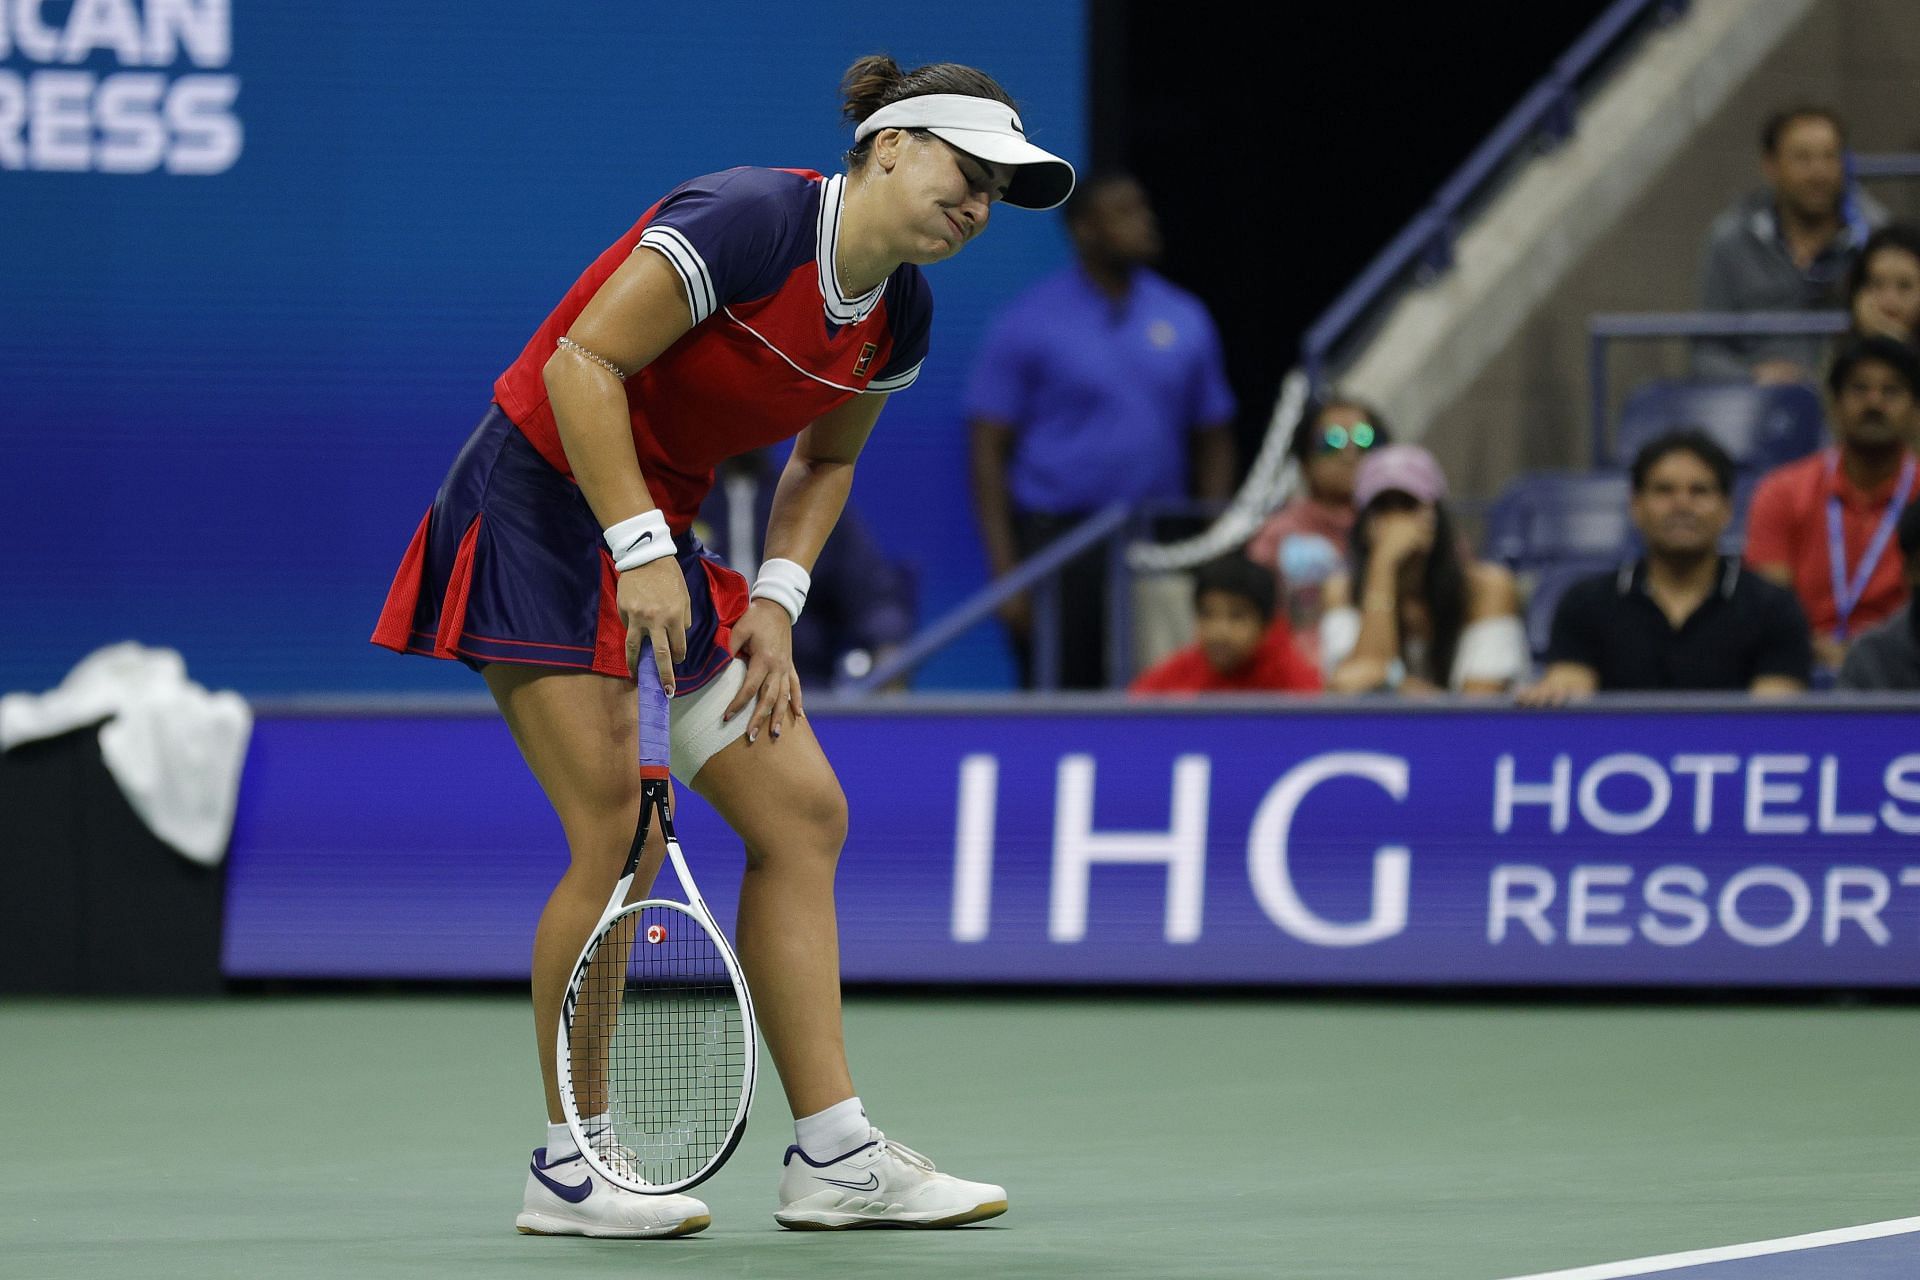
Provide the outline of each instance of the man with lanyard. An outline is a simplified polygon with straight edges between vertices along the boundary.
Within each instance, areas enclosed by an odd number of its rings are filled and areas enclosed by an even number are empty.
[[[1912,603],[1874,630],[1861,634],[1850,649],[1838,680],[1839,689],[1858,691],[1920,691],[1920,616]],[[1920,587],[1920,503],[1910,505],[1902,515],[1896,539],[1904,557],[1909,589]]]
[[[1851,638],[1889,618],[1908,601],[1904,557],[1893,539],[1902,511],[1916,493],[1916,463],[1910,446],[1916,430],[1916,391],[1920,389],[1920,356],[1899,340],[1876,336],[1849,340],[1837,351],[1827,379],[1835,436],[1834,446],[1769,473],[1755,491],[1748,522],[1746,560],[1757,572],[1795,591],[1814,630],[1817,665],[1830,671],[1842,665]]]

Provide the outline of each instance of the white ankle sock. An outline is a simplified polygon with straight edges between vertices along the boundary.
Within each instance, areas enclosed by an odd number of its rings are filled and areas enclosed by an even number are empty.
[[[566,1122],[548,1123],[546,1148],[548,1164],[578,1154],[580,1148]],[[583,1127],[591,1138],[610,1124],[610,1113],[603,1113],[585,1120]]]
[[[795,1120],[796,1143],[809,1158],[817,1162],[830,1161],[866,1142],[871,1127],[860,1099],[856,1096],[813,1115]]]

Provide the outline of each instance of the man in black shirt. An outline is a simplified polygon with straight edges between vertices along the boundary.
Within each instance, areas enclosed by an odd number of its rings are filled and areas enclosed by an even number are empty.
[[[1647,548],[1644,558],[1576,583],[1561,600],[1554,615],[1545,677],[1518,697],[1525,705],[1557,705],[1598,690],[1745,690],[1761,696],[1794,694],[1806,689],[1812,666],[1810,629],[1792,593],[1742,569],[1737,557],[1721,556],[1718,542],[1732,519],[1733,463],[1721,447],[1704,433],[1690,429],[1671,432],[1645,445],[1632,464],[1631,516]]]

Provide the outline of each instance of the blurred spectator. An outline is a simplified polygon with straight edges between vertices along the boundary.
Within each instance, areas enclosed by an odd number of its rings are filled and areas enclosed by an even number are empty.
[[[1348,693],[1393,688],[1403,693],[1503,691],[1524,673],[1530,660],[1513,577],[1503,568],[1467,558],[1445,507],[1446,479],[1433,455],[1417,446],[1403,444],[1372,451],[1359,466],[1354,497],[1359,514],[1352,534],[1351,575],[1335,576],[1327,585],[1327,612],[1321,625],[1321,665],[1330,672],[1328,689]]]
[[[1353,496],[1356,475],[1363,455],[1391,443],[1391,432],[1379,410],[1353,397],[1335,394],[1307,407],[1290,440],[1289,451],[1298,466],[1301,490],[1259,528],[1247,544],[1247,558],[1278,574],[1282,614],[1287,617],[1301,651],[1316,659],[1324,582],[1345,564],[1354,517]]]
[[[1902,554],[1892,541],[1900,513],[1915,493],[1915,460],[1909,445],[1916,425],[1916,389],[1920,387],[1920,358],[1910,346],[1886,336],[1849,339],[1836,352],[1827,381],[1835,446],[1771,471],[1758,485],[1748,513],[1746,561],[1760,573],[1795,592],[1815,633],[1814,650],[1818,666],[1831,670],[1841,666],[1850,637],[1887,619],[1907,601],[1908,589]]]
[[[889,559],[850,501],[824,546],[814,569],[806,609],[792,628],[793,662],[805,689],[824,693],[836,683],[864,676],[876,663],[911,638],[916,624],[916,582],[911,566]],[[695,534],[731,567],[751,581],[757,570],[778,478],[771,450],[761,449],[723,462],[696,519]]]
[[[1251,691],[1316,691],[1322,686],[1319,672],[1294,647],[1286,619],[1276,613],[1276,585],[1272,575],[1234,551],[1200,567],[1195,576],[1195,643],[1173,654],[1138,677],[1129,688],[1135,694],[1159,694]]]
[[[1845,131],[1837,113],[1820,106],[1799,106],[1777,113],[1766,122],[1761,137],[1764,189],[1749,194],[1715,220],[1706,243],[1700,291],[1704,311],[1798,311],[1841,307],[1841,284],[1872,228],[1885,220],[1884,210],[1849,184],[1845,164]],[[1748,378],[1760,383],[1813,382],[1822,346],[1820,337],[1780,337],[1700,340],[1694,348],[1694,370],[1702,377]]]
[[[1078,263],[1030,289],[1005,310],[985,339],[967,393],[974,493],[991,570],[1000,577],[1108,503],[1188,498],[1190,473],[1198,497],[1223,500],[1231,494],[1235,465],[1230,423],[1235,408],[1214,324],[1199,299],[1150,270],[1162,250],[1159,228],[1144,191],[1131,176],[1111,175],[1080,183],[1064,210]],[[1062,684],[1069,689],[1105,686],[1105,557],[1097,548],[1074,562],[1061,578]],[[1022,596],[1003,609],[1026,685],[1033,685],[1030,603]]]
[[[1784,695],[1804,691],[1812,671],[1809,627],[1792,593],[1741,569],[1738,558],[1721,556],[1718,542],[1734,517],[1731,498],[1735,469],[1730,456],[1706,433],[1690,428],[1670,432],[1644,445],[1632,464],[1631,516],[1647,550],[1643,558],[1573,584],[1555,610],[1544,678],[1518,697],[1526,705],[1554,705],[1601,690],[1746,690],[1758,695]]]
[[[1853,336],[1888,336],[1913,346],[1920,331],[1920,228],[1905,224],[1891,224],[1872,233],[1848,274],[1846,295]]]
[[[1838,679],[1839,688],[1853,690],[1920,690],[1920,613],[1915,610],[1911,592],[1920,588],[1920,502],[1908,505],[1899,520],[1897,540],[1904,559],[1910,601],[1880,626],[1861,635],[1849,649]]]

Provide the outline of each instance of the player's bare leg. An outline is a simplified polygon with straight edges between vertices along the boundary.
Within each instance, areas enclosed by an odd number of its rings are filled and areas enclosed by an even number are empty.
[[[571,861],[544,908],[535,936],[532,985],[536,1028],[549,1121],[562,1120],[554,1060],[561,1000],[579,951],[606,905],[630,847],[640,805],[637,702],[631,683],[607,676],[492,663],[483,673],[522,753],[561,822]],[[653,830],[637,871],[631,896],[644,897],[664,857],[664,840]]]
[[[845,797],[806,719],[790,720],[779,738],[737,739],[713,756],[694,779],[695,787],[745,841],[748,855],[735,934],[761,1028],[800,1130],[813,1118],[846,1109],[854,1127],[847,1138],[815,1151],[793,1144],[784,1158],[776,1220],[793,1229],[825,1229],[874,1226],[945,1227],[981,1220],[1006,1212],[1007,1194],[1000,1186],[964,1181],[936,1171],[931,1161],[869,1126],[855,1096],[847,1063],[842,1025],[834,873],[848,825]]]
[[[492,664],[483,673],[522,753],[560,819],[570,850],[570,865],[550,897],[536,930],[532,985],[536,1036],[550,1126],[562,1123],[556,1064],[558,1021],[565,988],[579,953],[619,878],[639,814],[637,701],[630,683],[605,676]],[[631,1237],[683,1235],[702,1229],[710,1221],[706,1205],[690,1196],[640,1196],[605,1182],[580,1159],[570,1139],[561,1147],[552,1140],[535,1152],[516,1226],[522,1233]],[[629,897],[644,896],[664,857],[664,840],[652,831]],[[585,1063],[588,1095],[595,1077],[605,1080],[603,1063]],[[595,1037],[589,1030],[584,1043],[604,1043],[610,1031]],[[624,980],[623,963],[607,980]],[[584,1114],[591,1114],[592,1097],[583,1097]]]
[[[694,779],[694,787],[745,842],[747,856],[736,926],[736,944],[753,996],[757,1018],[795,1116],[808,1116],[854,1096],[842,1032],[837,927],[833,895],[836,864],[846,833],[847,809],[839,784],[805,719],[795,719],[777,740],[763,734],[755,743],[739,737],[709,760]]]

